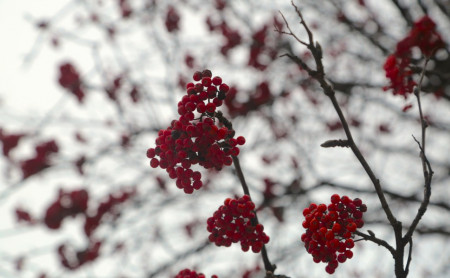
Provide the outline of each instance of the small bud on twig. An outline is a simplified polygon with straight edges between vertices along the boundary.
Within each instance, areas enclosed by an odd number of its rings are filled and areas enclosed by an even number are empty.
[[[322,50],[321,46],[317,40],[316,43],[316,47],[315,45],[319,59],[322,59]]]
[[[349,141],[348,140],[344,140],[338,139],[340,140],[329,140],[321,144],[320,146],[324,148],[337,147],[350,147]]]

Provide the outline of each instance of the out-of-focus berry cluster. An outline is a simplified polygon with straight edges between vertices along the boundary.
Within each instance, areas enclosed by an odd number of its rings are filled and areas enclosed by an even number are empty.
[[[411,78],[413,73],[410,67],[413,47],[418,47],[425,57],[430,57],[439,49],[445,46],[445,44],[440,35],[436,30],[436,25],[430,17],[426,16],[415,22],[413,27],[407,37],[398,42],[395,53],[388,57],[384,65],[384,69],[386,73],[386,77],[390,80],[390,85],[383,88],[386,90],[393,89],[394,95],[398,94],[406,97],[408,94],[413,92],[413,87],[418,84]]]
[[[61,86],[76,96],[79,102],[82,103],[85,96],[85,94],[79,74],[77,70],[72,63],[67,62],[60,65],[59,70],[59,76],[58,81]]]
[[[181,270],[174,278],[206,278],[206,276],[202,273],[197,273],[196,271],[188,269],[183,269],[185,270]],[[212,275],[211,278],[218,278],[218,276],[216,275]]]
[[[339,263],[343,263],[348,259],[353,258],[353,253],[350,249],[354,247],[353,237],[357,228],[361,228],[364,224],[362,218],[363,214],[367,209],[366,205],[358,198],[352,200],[346,196],[341,197],[337,194],[331,195],[331,204],[328,205],[322,204],[317,205],[313,203],[302,211],[305,219],[301,225],[307,230],[301,237],[306,249],[313,257],[314,262],[318,263],[321,262],[327,263],[326,270],[328,274],[333,274]]]
[[[68,192],[61,190],[57,198],[47,209],[44,217],[43,222],[49,229],[56,230],[61,228],[63,221],[69,217],[74,217],[79,215],[84,218],[84,232],[89,241],[88,246],[79,250],[75,250],[67,244],[61,244],[58,249],[61,264],[67,269],[74,270],[83,265],[96,259],[99,255],[100,249],[102,242],[98,240],[94,239],[93,235],[95,231],[101,224],[105,216],[109,216],[112,221],[118,216],[119,212],[116,207],[130,199],[136,193],[133,191],[122,191],[109,195],[107,199],[99,204],[96,208],[89,201],[89,195],[85,188]],[[17,209],[16,214],[18,220],[32,224],[36,222],[34,218],[26,211],[22,209]]]
[[[264,232],[264,227],[260,224],[256,224],[254,211],[255,205],[247,194],[238,199],[227,198],[224,203],[207,221],[207,230],[211,233],[209,237],[210,242],[214,242],[218,246],[224,246],[229,247],[233,243],[241,242],[241,249],[245,252],[251,248],[254,253],[260,252],[264,244],[269,243],[269,238]]]
[[[55,140],[50,140],[36,145],[35,150],[35,156],[31,158],[25,160],[20,163],[24,179],[29,177],[43,170],[51,165],[50,160],[51,155],[58,152],[59,148]]]
[[[155,141],[156,147],[147,150],[147,157],[151,159],[149,164],[154,168],[159,167],[166,170],[170,178],[175,179],[178,188],[183,189],[185,193],[190,194],[202,187],[201,172],[191,170],[191,166],[197,164],[207,169],[213,168],[219,170],[232,164],[232,156],[237,156],[239,152],[238,145],[245,144],[245,138],[241,136],[234,138],[235,133],[229,121],[224,118],[221,112],[216,109],[221,105],[229,89],[228,85],[222,82],[221,78],[217,76],[213,78],[211,71],[205,70],[201,72],[195,72],[193,78],[197,83],[187,83],[187,92],[178,104],[179,119],[173,121],[167,129],[160,130]]]

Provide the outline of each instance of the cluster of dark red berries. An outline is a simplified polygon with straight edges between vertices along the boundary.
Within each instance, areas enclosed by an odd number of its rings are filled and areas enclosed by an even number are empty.
[[[20,162],[24,180],[25,179],[51,166],[51,160],[50,162],[51,155],[58,152],[59,148],[55,140],[51,140],[38,144],[35,148],[35,156],[26,160]]]
[[[134,191],[123,191],[119,193],[109,194],[108,198],[103,202],[100,203],[97,208],[95,214],[86,215],[85,223],[84,225],[84,229],[86,236],[90,237],[93,233],[98,227],[101,223],[102,219],[108,214],[113,218],[116,218],[119,213],[121,212],[117,211],[117,206],[125,202],[131,198],[135,193]]]
[[[76,96],[79,102],[82,103],[85,96],[85,94],[84,90],[82,86],[82,82],[79,74],[75,67],[71,63],[67,62],[60,65],[59,70],[60,73],[58,81],[61,86]]]
[[[235,133],[229,121],[225,119],[220,111],[216,111],[217,107],[221,106],[229,87],[217,76],[213,78],[211,71],[205,70],[201,72],[195,72],[193,78],[197,83],[187,83],[187,93],[178,104],[179,119],[173,121],[167,129],[159,131],[158,136],[155,141],[156,147],[147,150],[147,156],[150,160],[150,166],[154,168],[159,167],[166,170],[170,178],[175,179],[178,188],[183,189],[185,193],[190,194],[202,187],[201,172],[191,170],[191,166],[197,164],[207,169],[221,170],[223,166],[229,166],[233,163],[231,156],[236,156],[240,153],[237,146],[245,144],[245,138],[241,136],[234,138]]]
[[[440,48],[444,47],[445,45],[440,35],[436,30],[436,25],[431,18],[425,16],[415,22],[413,27],[407,37],[398,42],[395,53],[388,57],[384,65],[384,69],[386,73],[386,77],[390,80],[390,85],[385,87],[384,90],[393,89],[394,95],[398,94],[406,97],[410,93],[412,93],[416,82],[412,80],[413,73],[410,67],[412,52],[413,47],[418,47],[425,56],[430,57]]]
[[[202,273],[197,273],[196,271],[188,269],[183,269],[185,270],[181,270],[174,278],[206,278],[206,276]],[[218,276],[216,275],[212,275],[211,278],[218,278]]]
[[[166,16],[165,20],[165,24],[167,31],[171,33],[175,31],[179,30],[179,26],[180,16],[178,12],[173,6],[169,6]]]
[[[338,265],[353,257],[353,253],[350,249],[354,247],[353,237],[357,228],[361,228],[364,224],[362,217],[367,208],[359,198],[352,200],[346,196],[341,197],[337,194],[331,195],[331,204],[327,205],[323,204],[311,204],[309,207],[304,209],[303,213],[305,220],[302,224],[306,231],[301,237],[306,249],[313,257],[314,262],[318,263],[321,262],[327,263],[326,270],[328,274],[333,274]]]
[[[71,192],[65,192],[61,190],[58,197],[56,201],[49,206],[47,210],[44,218],[44,222],[48,228],[53,229],[59,229],[61,225],[63,220],[67,217],[73,217],[78,214],[83,213],[87,210],[88,204],[88,194],[86,190],[82,189],[78,190],[75,190]]]
[[[57,198],[47,209],[44,219],[44,224],[51,229],[59,229],[61,226],[65,218],[72,217],[82,214],[85,218],[84,230],[87,237],[90,237],[92,234],[100,224],[102,219],[108,214],[114,216],[114,208],[120,204],[128,200],[134,193],[133,191],[124,191],[112,194],[110,194],[106,200],[98,205],[97,209],[91,207],[92,212],[88,212],[89,193],[84,189],[79,189],[68,192],[62,191],[61,189]]]
[[[66,268],[70,270],[74,270],[78,268],[87,263],[94,261],[100,254],[100,248],[103,242],[100,241],[90,241],[88,246],[84,249],[79,250],[75,250],[70,246],[63,244],[58,247],[58,253],[60,260],[61,264]]]
[[[445,46],[445,44],[440,34],[436,30],[436,25],[432,19],[428,16],[425,16],[415,22],[413,27],[407,36],[401,41],[397,44],[396,51],[397,56],[410,56],[413,47],[418,47],[424,55],[429,57],[433,55],[436,50]]]
[[[128,200],[136,192],[132,191],[122,191],[109,195],[105,201],[99,204],[97,208],[93,208],[89,203],[89,193],[84,189],[80,189],[67,192],[60,190],[58,197],[47,209],[43,222],[48,228],[56,230],[60,228],[65,218],[81,215],[85,219],[84,228],[85,235],[89,240],[89,244],[86,248],[79,250],[75,250],[70,246],[63,244],[58,247],[58,252],[62,266],[68,269],[72,270],[76,269],[86,263],[94,261],[99,255],[101,245],[100,241],[94,240],[92,236],[94,232],[99,226],[107,214],[114,220],[117,216],[119,212],[115,211],[116,207],[120,204]],[[29,213],[20,209],[15,211],[19,220],[33,224],[34,220]]]
[[[260,252],[264,244],[269,243],[269,238],[264,232],[264,227],[260,224],[256,224],[256,217],[254,212],[255,206],[248,195],[244,195],[242,198],[236,199],[227,198],[224,203],[207,221],[207,230],[211,233],[209,237],[209,241],[214,243],[218,246],[224,246],[229,247],[233,243],[241,242],[241,249],[246,253],[250,248],[255,253]]]
[[[11,150],[15,148],[18,144],[21,138],[25,136],[25,134],[17,133],[19,134],[8,134],[3,131],[4,130],[0,128],[0,142],[2,142],[3,148],[2,147],[4,157],[9,157],[9,154]]]

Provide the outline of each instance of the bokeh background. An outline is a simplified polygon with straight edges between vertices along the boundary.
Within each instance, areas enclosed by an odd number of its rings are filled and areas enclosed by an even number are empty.
[[[315,81],[283,54],[294,54],[313,66],[311,53],[293,38],[274,31],[284,26],[280,11],[299,38],[307,39],[295,10],[287,0],[238,1],[78,0],[11,1],[0,0],[0,124],[3,153],[0,162],[0,277],[174,277],[181,269],[189,268],[220,277],[263,277],[261,255],[242,252],[239,246],[217,247],[207,242],[206,219],[229,197],[243,194],[232,166],[219,171],[202,171],[205,186],[191,195],[184,194],[161,168],[150,168],[146,150],[154,146],[157,133],[177,117],[177,105],[195,71],[208,68],[232,87],[222,110],[232,122],[237,134],[247,138],[239,157],[262,223],[271,239],[267,247],[270,259],[277,265],[277,273],[293,277],[325,277],[324,265],[314,263],[300,241],[302,210],[311,203],[328,202],[332,193],[362,198],[369,208],[362,231],[371,230],[379,237],[394,245],[394,236],[368,178],[350,150],[341,148],[324,149],[319,145],[329,139],[344,139],[342,127],[332,106]],[[410,277],[450,277],[450,206],[449,201],[450,143],[450,1],[434,1],[355,1],[295,1],[322,47],[327,78],[333,85],[358,145],[379,178],[395,215],[408,228],[423,198],[423,176],[418,147],[412,136],[421,137],[417,105],[414,97],[393,96],[392,92],[383,90],[388,83],[383,68],[386,57],[395,51],[396,44],[407,35],[416,20],[427,14],[435,21],[447,48],[438,51],[428,65],[422,93],[423,109],[429,124],[427,131],[427,154],[434,171],[430,206],[415,232]],[[333,277],[393,277],[393,259],[387,250],[372,243],[363,241],[356,244],[354,258],[339,266]],[[59,226],[49,224],[52,209],[70,207],[77,197],[87,201],[86,212],[66,212]],[[64,66],[74,72],[79,82],[75,90],[63,86]],[[413,61],[416,81],[424,61],[416,50]],[[96,219],[96,228],[86,233],[88,219]]]

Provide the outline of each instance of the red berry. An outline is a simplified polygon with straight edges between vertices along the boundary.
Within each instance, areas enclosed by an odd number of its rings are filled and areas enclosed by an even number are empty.
[[[340,202],[340,196],[337,194],[333,194],[331,197],[331,201],[334,205],[335,204]]]
[[[346,261],[347,257],[343,254],[339,254],[338,257],[338,262],[343,263]]]
[[[201,81],[202,85],[206,87],[210,86],[212,82],[211,78],[209,77],[203,77]]]
[[[193,79],[196,81],[200,81],[202,78],[202,73],[198,71],[196,71],[193,76]]]
[[[344,253],[347,258],[351,259],[353,256],[353,252],[350,250],[346,250],[348,251],[344,251],[346,252]]]
[[[210,113],[214,113],[215,109],[216,109],[216,105],[213,103],[208,103],[206,106],[206,111]]]
[[[353,203],[356,207],[360,207],[362,204],[362,203],[361,199],[357,198],[356,197],[353,201]]]
[[[153,158],[155,155],[155,149],[151,148],[150,147],[147,151],[147,157],[149,158]]]
[[[219,91],[226,93],[229,91],[229,86],[227,84],[223,83],[222,83],[219,88]]]
[[[221,77],[216,76],[217,77],[215,77],[212,79],[212,83],[217,86],[218,86],[222,84],[222,80]]]
[[[150,166],[153,168],[154,168],[158,167],[159,163],[158,159],[154,158],[152,158],[150,162]]]
[[[237,144],[242,145],[244,145],[246,141],[244,137],[242,136],[240,136],[236,138],[237,142]]]
[[[202,72],[202,76],[205,77],[210,77],[211,79],[212,76],[212,72],[210,70],[206,69]]]
[[[327,265],[325,269],[327,273],[332,274],[335,272],[335,269],[332,268],[328,266]]]
[[[356,231],[357,227],[355,223],[353,222],[352,222],[347,225],[347,229],[349,232],[353,232]]]
[[[341,225],[339,223],[335,223],[332,228],[332,230],[334,233],[338,233],[341,229]]]

